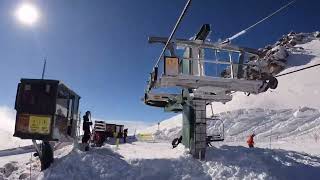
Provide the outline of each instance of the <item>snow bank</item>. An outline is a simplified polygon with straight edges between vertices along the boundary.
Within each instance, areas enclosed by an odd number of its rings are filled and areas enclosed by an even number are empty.
[[[38,177],[38,179],[75,179],[79,180],[96,179],[116,179],[114,180],[123,179],[131,180],[140,179],[180,179],[211,179],[210,176],[203,172],[203,168],[201,163],[189,157],[184,157],[173,159],[136,159],[127,160],[120,154],[116,152],[109,146],[104,146],[106,147],[93,149],[88,152],[72,151],[67,155],[56,160],[51,168],[41,173]],[[149,151],[148,157],[157,151]],[[148,143],[150,147],[153,145]],[[168,147],[167,151],[170,150]]]
[[[260,148],[251,149],[240,146],[231,146],[225,145],[216,148],[214,147],[207,149],[206,161],[199,161],[186,154],[184,148],[179,145],[177,149],[165,148],[166,144],[162,143],[139,143],[123,146],[120,145],[120,149],[116,150],[111,146],[106,146],[94,149],[88,152],[72,151],[67,154],[56,159],[52,167],[39,174],[38,179],[76,179],[80,180],[85,179],[125,179],[129,180],[156,179],[166,179],[170,180],[181,179],[254,179],[317,179],[320,175],[320,158],[306,154],[296,152],[292,151],[264,149]],[[133,156],[144,147],[143,152],[144,156]],[[162,154],[159,156],[153,156],[156,154]]]
[[[207,157],[204,168],[213,179],[319,179],[320,175],[320,158],[292,151],[269,149],[263,149],[259,148],[251,149],[241,146],[225,146],[227,145],[216,148],[209,148],[206,155]]]

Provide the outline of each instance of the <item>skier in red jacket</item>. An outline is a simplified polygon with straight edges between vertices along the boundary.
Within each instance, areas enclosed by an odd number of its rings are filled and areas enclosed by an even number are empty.
[[[255,134],[251,134],[248,138],[247,143],[249,147],[249,148],[253,148],[254,146],[254,138]]]

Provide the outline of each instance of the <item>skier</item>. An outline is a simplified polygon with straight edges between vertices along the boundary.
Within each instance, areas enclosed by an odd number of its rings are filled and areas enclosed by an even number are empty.
[[[123,142],[126,143],[127,133],[128,133],[128,129],[124,129],[123,138]]]
[[[254,138],[255,134],[254,133],[252,134],[248,137],[247,143],[249,147],[249,148],[253,148],[254,146]]]
[[[182,136],[178,137],[180,138],[175,138],[172,142],[173,149],[174,147],[175,149],[178,145],[179,144],[182,142]]]
[[[212,147],[213,145],[211,143],[212,136],[207,136],[206,138],[206,142],[208,147]]]
[[[90,129],[90,125],[91,127],[92,123],[89,119],[89,115],[91,118],[91,114],[90,111],[87,111],[83,117],[83,128],[84,134],[82,139],[82,143],[86,143],[87,144],[90,138],[91,134]],[[89,146],[88,145],[85,147],[85,151],[88,151],[89,150]]]

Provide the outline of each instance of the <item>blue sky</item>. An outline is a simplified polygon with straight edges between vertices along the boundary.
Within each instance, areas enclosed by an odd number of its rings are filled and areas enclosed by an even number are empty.
[[[161,109],[145,106],[140,99],[143,95],[148,75],[161,51],[162,46],[147,44],[148,35],[168,37],[186,1],[182,0],[119,0],[115,1],[107,0],[88,1],[84,0],[69,0],[33,1],[38,7],[41,12],[40,21],[32,28],[21,25],[15,19],[13,15],[15,8],[22,2],[14,0],[1,0],[0,5],[0,82],[0,105],[13,107],[17,84],[20,78],[40,78],[44,56],[48,57],[46,78],[61,80],[82,96],[81,103],[81,111],[92,110],[93,116],[104,119],[142,121],[153,122],[167,118],[173,114],[165,112]],[[215,40],[229,37],[254,23],[290,1],[284,0],[272,0],[268,1],[246,0],[198,0],[193,1],[189,10],[176,34],[176,37],[189,38],[205,23],[211,24],[213,31],[210,38]],[[274,42],[289,31],[308,32],[320,30],[320,20],[319,1],[304,1],[300,0],[288,8],[258,26],[234,42],[240,45],[258,48]]]

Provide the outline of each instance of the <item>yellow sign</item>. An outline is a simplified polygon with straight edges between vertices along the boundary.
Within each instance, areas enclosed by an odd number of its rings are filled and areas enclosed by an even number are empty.
[[[154,141],[154,139],[153,134],[145,133],[143,134],[138,134],[138,139],[141,141]]]
[[[50,133],[50,126],[51,118],[47,116],[30,116],[29,121],[29,129],[30,133],[48,134]]]

